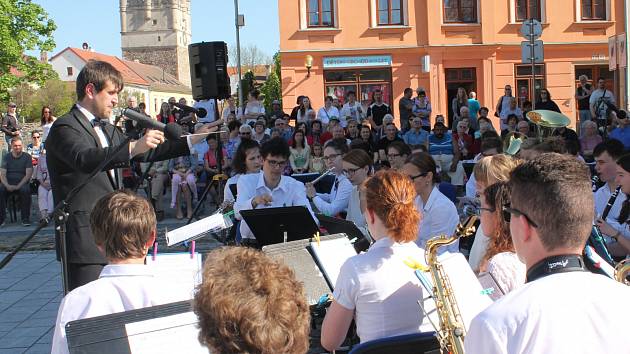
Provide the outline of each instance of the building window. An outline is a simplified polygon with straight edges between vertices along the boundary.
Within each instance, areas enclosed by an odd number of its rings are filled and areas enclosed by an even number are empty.
[[[403,0],[378,0],[378,25],[404,25],[403,16]]]
[[[519,106],[520,108],[525,101],[533,101],[537,99],[539,91],[546,86],[545,80],[546,72],[545,64],[535,64],[535,70],[536,78],[535,85],[533,84],[532,69],[532,65],[515,65],[515,81],[516,85],[513,89],[513,93],[517,98]]]
[[[444,23],[474,23],[478,22],[477,17],[477,5],[476,0],[443,0],[443,5]]]
[[[533,18],[541,21],[541,0],[515,0],[516,17],[516,21],[521,22]]]
[[[606,20],[606,0],[581,0],[581,20]]]
[[[71,67],[67,67],[67,74],[68,76],[72,76],[73,74],[73,68]]]
[[[333,0],[307,0],[307,9],[308,27],[334,27],[333,14],[334,14],[333,5]]]
[[[341,104],[345,103],[346,94],[351,91],[355,92],[358,102],[369,102],[372,97],[372,93],[377,89],[382,91],[384,102],[390,105],[393,103],[392,96],[392,73],[391,68],[375,68],[371,69],[324,70],[324,95],[338,98]]]
[[[152,20],[152,24],[155,25],[157,25],[157,20],[153,19],[155,20]]]

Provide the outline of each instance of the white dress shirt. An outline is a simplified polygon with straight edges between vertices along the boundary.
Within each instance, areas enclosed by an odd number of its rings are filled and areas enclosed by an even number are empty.
[[[367,252],[349,258],[342,266],[335,287],[333,295],[336,302],[346,309],[355,311],[355,317],[357,332],[362,342],[398,335],[420,332],[421,327],[424,316],[417,302],[423,299],[423,289],[413,270],[404,263],[406,259],[411,258],[420,262],[424,262],[424,251],[412,242],[404,243],[396,243],[387,236],[376,241]]]
[[[361,211],[360,204],[360,195],[358,186],[352,186],[351,194],[348,205],[346,220],[352,221],[358,228],[362,230],[362,231],[366,229],[366,221],[364,216]]]
[[[630,311],[627,301],[630,297],[630,288],[609,278],[588,272],[568,272],[549,275],[526,284],[516,289],[497,301],[473,319],[465,339],[465,348],[467,353],[482,353],[486,354],[505,353],[515,354],[520,353],[559,353],[563,354],[594,353],[630,353],[630,341],[627,328]]]
[[[456,208],[452,201],[439,191],[436,185],[434,186],[426,203],[423,202],[419,195],[416,199],[416,205],[421,214],[421,218],[418,237],[416,243],[420,248],[424,249],[427,241],[436,236],[443,235],[450,236],[454,234],[459,223],[459,216]],[[447,251],[452,252],[459,252],[459,240],[447,246],[440,248],[439,255]]]
[[[306,196],[306,190],[304,184],[288,176],[282,176],[278,185],[272,190],[267,187],[264,180],[264,172],[242,175],[238,178],[237,187],[238,192],[234,208],[235,213],[240,213],[241,210],[248,210],[252,209],[252,199],[261,195],[268,194],[272,196],[272,203],[269,205],[257,205],[256,209],[275,207],[302,206],[307,207],[315,222],[319,223],[312,210],[309,202]],[[247,238],[256,239],[245,221],[240,222],[240,229],[242,238]]]
[[[336,178],[330,193],[317,193],[313,199],[313,203],[320,212],[329,216],[334,216],[347,210],[353,187],[352,184],[346,176],[342,174],[336,176]]]
[[[349,102],[347,102],[343,105],[340,114],[346,122],[349,117],[356,120],[357,122],[361,122],[364,118],[366,113],[365,109],[363,108],[360,102],[356,101],[351,106]]]
[[[324,107],[320,108],[317,114],[317,119],[319,120],[325,125],[329,124],[330,119],[335,118],[339,119],[340,121],[341,126],[345,128],[347,126],[347,122],[345,118],[341,119],[339,110],[334,105],[327,109],[324,105]]]
[[[620,232],[623,237],[630,239],[630,230],[627,223],[620,224],[617,219],[620,213],[623,203],[626,199],[626,194],[620,191],[605,220],[613,229]],[[595,217],[601,217],[612,193],[609,188],[608,182],[606,184],[598,189],[594,194]],[[604,235],[606,243],[614,243],[615,241],[609,237],[614,235]]]
[[[104,267],[98,279],[73,290],[64,297],[59,308],[52,345],[52,354],[65,353],[69,352],[65,330],[66,323],[76,320],[99,316],[163,304],[175,301],[178,299],[170,299],[164,295],[167,291],[161,291],[169,284],[160,284],[146,265],[140,264],[120,264],[116,265],[108,265]]]

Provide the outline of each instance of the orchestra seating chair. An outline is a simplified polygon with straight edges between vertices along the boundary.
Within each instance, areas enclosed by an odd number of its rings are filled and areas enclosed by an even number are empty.
[[[391,354],[389,353],[404,354],[433,353],[440,353],[440,346],[434,332],[419,333],[383,338],[359,344],[352,349],[349,354]]]

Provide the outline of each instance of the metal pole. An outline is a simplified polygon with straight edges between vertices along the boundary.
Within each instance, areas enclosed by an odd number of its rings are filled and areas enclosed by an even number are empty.
[[[241,108],[241,112],[243,111],[242,106],[243,108],[243,94],[241,85],[242,85],[241,59],[240,54],[240,34],[239,17],[238,4],[238,0],[234,0],[235,16],[236,35],[237,57],[237,62],[238,84],[237,89],[239,101],[238,107]],[[238,109],[237,112],[238,115]]]
[[[530,26],[530,48],[531,64],[532,76],[533,96],[531,101],[532,103],[532,110],[535,110],[536,98],[536,79],[535,66],[536,68],[535,61],[535,45],[534,28],[534,24],[533,19],[530,19],[529,28]]]

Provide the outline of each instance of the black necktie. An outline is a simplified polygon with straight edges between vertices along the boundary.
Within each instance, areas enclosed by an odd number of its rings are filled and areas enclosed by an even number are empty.
[[[100,126],[102,128],[106,125],[106,121],[103,120],[99,118],[95,118],[91,120],[91,124],[93,128],[94,127]]]
[[[335,179],[334,185],[334,189],[337,190],[339,185],[339,180],[337,179]]]

